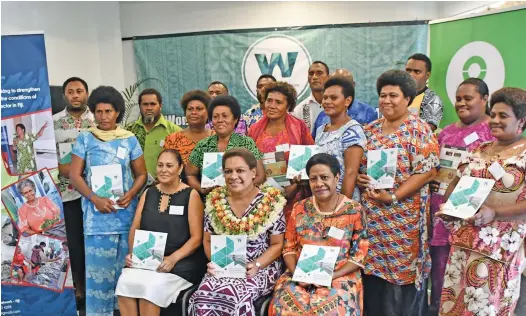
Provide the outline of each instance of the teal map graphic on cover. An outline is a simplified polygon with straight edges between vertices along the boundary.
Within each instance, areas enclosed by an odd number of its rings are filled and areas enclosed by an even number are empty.
[[[446,203],[444,210],[444,214],[464,219],[468,218],[473,216],[484,202],[491,191],[496,181],[489,179],[484,179],[466,176],[463,176],[460,180]]]
[[[120,164],[110,164],[112,165],[96,166],[91,166],[91,188],[97,195],[101,197],[110,199],[115,202],[124,194],[123,189],[123,185],[122,170]],[[112,206],[117,209],[123,209],[116,204]]]
[[[216,274],[219,277],[225,277],[246,278],[246,235],[211,235],[211,261],[219,268]]]
[[[339,247],[322,246],[312,245],[304,245],[293,276],[294,281],[327,286],[331,286],[334,268],[339,252]]]
[[[314,145],[309,146],[301,145],[290,145],[290,154],[288,166],[287,171],[287,178],[292,179],[299,174],[301,175],[301,179],[308,179],[305,168],[308,161],[311,157],[319,152],[318,146]]]
[[[66,143],[59,143],[59,154],[60,164],[67,164],[71,163],[72,150],[74,143],[72,142],[68,142]]]
[[[135,232],[133,248],[133,254],[132,259],[134,268],[138,268],[152,270],[156,270],[159,265],[164,259],[164,253],[166,245],[167,233],[163,233],[141,230],[136,230]]]
[[[201,186],[203,188],[207,188],[215,186],[221,186],[225,184],[225,182],[222,170],[222,161],[223,153],[218,152],[214,153],[205,153],[203,159],[203,164]]]
[[[382,149],[378,150],[372,150],[368,151],[367,156],[367,174],[372,178],[371,185],[376,189],[382,189],[393,188],[396,171],[397,149]]]

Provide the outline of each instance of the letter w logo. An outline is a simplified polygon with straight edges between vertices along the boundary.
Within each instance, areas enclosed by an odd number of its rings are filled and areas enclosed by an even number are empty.
[[[272,53],[271,58],[269,63],[265,54],[254,54],[262,74],[272,74],[273,71],[276,65],[280,68],[282,77],[291,77],[296,60],[298,52],[287,52],[287,66],[283,60],[281,53]]]

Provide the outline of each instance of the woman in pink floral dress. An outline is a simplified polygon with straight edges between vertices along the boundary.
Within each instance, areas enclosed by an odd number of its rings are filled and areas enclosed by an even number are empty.
[[[450,242],[452,246],[445,275],[441,298],[440,315],[468,316],[475,315],[513,315],[519,296],[521,271],[525,264],[524,239],[526,237],[525,202],[526,190],[525,174],[526,164],[526,140],[523,136],[526,122],[526,91],[518,88],[504,88],[495,92],[491,97],[491,116],[490,123],[491,133],[498,140],[485,143],[471,153],[459,168],[458,175],[492,179],[496,182],[484,204],[474,216],[467,220],[458,220],[436,213],[442,216],[451,232]],[[445,195],[446,201],[459,180],[457,176],[450,185]]]
[[[458,121],[445,127],[440,133],[438,137],[438,141],[441,148],[448,146],[461,149],[470,152],[485,142],[494,140],[488,123],[490,118],[487,112],[489,94],[487,85],[483,80],[476,78],[468,78],[459,85],[456,92],[455,110],[459,119]],[[433,192],[431,199],[431,213],[433,226],[432,233],[432,238],[430,242],[430,251],[432,263],[431,270],[432,287],[431,296],[431,304],[430,308],[436,313],[440,302],[440,297],[444,279],[444,274],[449,255],[450,247],[448,239],[449,237],[449,232],[439,217],[433,216],[438,210],[440,205],[445,202],[441,191],[438,191],[438,185],[432,186]],[[470,139],[470,135],[477,135]]]

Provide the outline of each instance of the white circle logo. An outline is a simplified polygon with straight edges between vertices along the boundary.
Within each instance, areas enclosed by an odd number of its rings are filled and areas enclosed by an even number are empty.
[[[447,72],[446,79],[447,96],[453,105],[456,101],[456,92],[458,85],[466,79],[471,77],[478,78],[485,81],[489,88],[490,94],[495,91],[503,87],[505,78],[505,67],[503,59],[496,47],[486,42],[476,41],[467,44],[460,48],[450,61]]]
[[[250,46],[245,54],[242,65],[242,73],[244,85],[252,97],[257,100],[256,91],[257,79],[263,74],[271,74],[279,81],[285,81],[294,86],[298,94],[298,98],[307,91],[308,85],[308,70],[311,64],[311,58],[307,50],[302,43],[292,37],[284,35],[271,35],[259,39]]]

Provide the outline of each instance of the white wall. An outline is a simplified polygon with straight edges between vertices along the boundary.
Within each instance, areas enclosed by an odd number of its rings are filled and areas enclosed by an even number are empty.
[[[438,14],[439,18],[446,18],[456,16],[467,12],[475,9],[499,2],[500,1],[444,1],[438,3]]]
[[[200,31],[292,26],[376,22],[414,20],[424,20],[438,18],[437,1],[421,2],[364,1],[360,2],[320,2],[223,2],[121,2],[121,27],[123,37],[191,32]]]
[[[120,90],[124,87],[123,59],[120,23],[120,10],[118,1],[102,2],[3,2],[1,4],[1,28],[2,34],[26,32],[31,31],[44,31],[45,37],[49,80],[51,85],[61,85],[68,77],[77,76],[86,80],[91,89],[101,84],[113,86]]]

